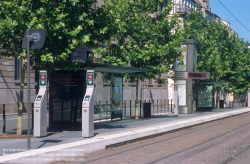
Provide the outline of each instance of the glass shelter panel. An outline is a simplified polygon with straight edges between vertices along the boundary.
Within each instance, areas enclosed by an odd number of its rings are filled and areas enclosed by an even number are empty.
[[[197,96],[198,94],[198,100],[197,107],[200,108],[208,107],[212,108],[213,106],[213,86],[211,85],[206,85],[202,86],[199,86],[197,92],[198,92]]]

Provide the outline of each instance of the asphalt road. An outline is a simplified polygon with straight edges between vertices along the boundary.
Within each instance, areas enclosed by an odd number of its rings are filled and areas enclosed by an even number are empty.
[[[108,148],[104,151],[94,153],[80,157],[77,159],[84,158],[84,161],[77,163],[101,164],[139,164],[149,163],[166,164],[224,164],[228,163],[231,164],[235,163],[240,164],[249,164],[250,158],[250,117],[250,113],[244,114],[199,125],[187,128],[156,137],[144,140],[139,140],[135,142],[116,147],[112,147]],[[72,161],[68,163],[74,163]],[[67,163],[66,161],[61,163]]]

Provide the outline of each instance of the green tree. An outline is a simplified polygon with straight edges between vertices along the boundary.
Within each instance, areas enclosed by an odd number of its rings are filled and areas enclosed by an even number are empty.
[[[207,20],[200,11],[192,11],[186,16],[184,24],[185,36],[187,38],[193,38],[199,41],[199,45],[197,51],[197,70],[201,72],[210,72],[211,78],[209,81],[217,82],[215,86],[218,94],[222,86],[228,85],[229,91],[237,93],[245,93],[248,85],[249,87],[249,76],[247,71],[248,69],[247,65],[249,61],[248,59],[249,51],[247,47],[247,43],[238,38],[236,34],[231,32],[231,30],[219,20]]]
[[[249,58],[250,52],[248,48],[248,43],[240,39],[236,36],[234,36],[230,38],[232,40],[229,48],[229,52],[233,52],[231,54],[232,61],[230,62],[231,70],[227,75],[228,80],[230,83],[230,91],[235,93],[238,94],[242,94],[242,93],[246,94],[249,87],[250,87],[250,83],[249,79],[250,79],[249,67],[250,61],[249,63]]]
[[[0,27],[0,38],[1,48],[0,53],[4,56],[17,57],[21,59],[23,64],[22,67],[20,91],[20,99],[18,113],[18,117],[17,134],[21,134],[22,132],[23,95],[25,75],[27,67],[26,51],[20,48],[20,44],[22,43],[23,35],[26,29],[32,29],[47,28],[47,36],[44,47],[42,49],[31,52],[31,60],[33,63],[36,59],[36,68],[41,68],[52,69],[56,68],[67,69],[76,69],[81,65],[76,62],[71,62],[67,60],[72,52],[79,46],[85,44],[93,45],[96,39],[105,35],[105,22],[97,21],[94,19],[101,20],[102,14],[102,8],[95,9],[93,4],[97,1],[95,0],[65,0],[61,1],[55,0],[41,0],[37,1],[27,0],[22,1],[18,0],[13,0],[11,1],[4,1],[0,3],[0,22],[2,23]]]
[[[105,0],[105,11],[110,14],[108,19],[115,22],[112,25],[112,31],[105,43],[105,48],[96,49],[96,53],[101,54],[99,61],[110,64],[121,65],[128,65],[140,68],[149,68],[153,70],[147,77],[155,77],[156,74],[168,72],[170,71],[174,60],[180,53],[177,48],[179,47],[183,40],[183,38],[180,31],[178,31],[179,25],[179,21],[177,15],[173,16],[171,19],[167,17],[172,7],[170,2],[163,12],[159,13],[159,7],[162,3],[161,0],[147,1],[145,0],[135,1]],[[172,32],[175,30],[174,35]]]
[[[146,0],[131,1],[121,0],[106,0],[104,9],[107,14],[107,20],[114,23],[108,28],[112,29],[109,36],[105,41],[104,48],[95,49],[95,52],[101,56],[95,60],[109,64],[151,69],[152,71],[141,76],[137,75],[137,86],[140,79],[147,78],[154,78],[158,75],[169,72],[175,59],[180,55],[180,50],[177,49],[183,41],[181,30],[179,30],[180,26],[178,16],[168,17],[169,13],[172,8],[172,3],[167,4],[161,0],[154,0],[150,1]],[[159,13],[159,9],[165,5],[165,9]],[[136,89],[136,95],[138,95],[138,88]],[[138,104],[138,96],[137,97],[136,104]]]

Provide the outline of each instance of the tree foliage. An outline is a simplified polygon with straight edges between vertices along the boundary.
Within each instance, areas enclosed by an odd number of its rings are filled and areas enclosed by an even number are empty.
[[[3,24],[0,28],[1,45],[4,50],[0,53],[9,56],[20,56],[21,49],[19,48],[22,41],[24,32],[27,29],[32,29],[47,28],[47,35],[44,47],[32,54],[32,57],[40,58],[40,62],[35,64],[46,64],[46,68],[48,64],[54,68],[57,67],[65,69],[69,68],[72,69],[76,63],[68,62],[65,59],[69,58],[70,54],[79,46],[85,44],[92,44],[92,42],[104,34],[106,28],[99,22],[97,18],[101,19],[101,14],[100,9],[96,9],[93,7],[96,0],[70,0],[64,1],[52,0],[24,1],[14,0],[10,2],[6,1],[0,4],[0,19]]]
[[[162,12],[159,12],[159,7],[163,4],[161,0],[155,0],[151,1],[143,0],[134,1],[118,0],[106,0],[104,9],[106,13],[108,22],[114,22],[107,28],[111,29],[110,36],[106,38],[104,46],[95,50],[95,52],[101,56],[97,61],[109,64],[131,66],[139,68],[147,68],[153,70],[145,77],[151,78],[159,74],[169,72],[174,61],[174,59],[180,55],[178,48],[181,44],[183,40],[181,30],[179,30],[179,21],[176,15],[170,18],[168,16],[172,6],[170,2]]]
[[[204,72],[210,72],[211,76],[210,81],[218,82],[216,86],[218,88],[227,85],[231,92],[240,93],[246,93],[247,89],[250,85],[249,80],[249,70],[248,66],[249,62],[249,51],[246,43],[242,39],[238,38],[237,34],[233,33],[229,27],[228,27],[219,20],[210,20],[206,19],[200,11],[192,11],[186,16],[184,24],[185,38],[192,39],[190,38],[196,39],[199,43],[197,55],[197,71]]]
[[[47,28],[47,35],[44,47],[39,50],[32,51],[31,61],[36,61],[35,67],[48,69],[51,70],[55,68],[68,69],[75,69],[79,68],[80,64],[76,62],[71,62],[67,60],[72,52],[79,46],[85,44],[93,44],[93,41],[105,34],[105,27],[102,22],[95,21],[95,19],[102,17],[100,9],[94,9],[94,4],[97,0],[64,0],[60,1],[56,0],[22,0],[24,1],[16,0],[4,1],[0,3],[0,45],[1,47],[0,52],[2,56],[18,57],[22,59],[23,63],[21,79],[19,110],[18,115],[18,126],[17,128],[18,134],[21,134],[22,126],[23,91],[24,87],[24,79],[27,68],[26,52],[21,47],[23,36],[26,29],[34,29]]]

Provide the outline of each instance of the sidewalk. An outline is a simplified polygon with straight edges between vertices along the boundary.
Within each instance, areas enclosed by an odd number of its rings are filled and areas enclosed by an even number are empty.
[[[53,157],[56,156],[65,159],[69,159],[69,157],[84,156],[84,154],[88,154],[96,151],[105,150],[106,146],[125,142],[127,141],[162,133],[183,128],[188,126],[195,125],[222,118],[228,117],[248,112],[250,112],[250,108],[245,107],[241,108],[215,109],[210,112],[196,112],[193,114],[182,114],[174,117],[172,113],[155,115],[148,119],[138,119],[140,120],[129,119],[118,121],[103,121],[95,122],[95,131],[94,129],[95,136],[90,138],[81,138],[81,131],[66,131],[55,133],[45,137],[37,138],[31,138],[31,150],[27,151],[27,139],[2,139],[0,142],[0,163],[6,163],[11,161],[11,163],[28,163],[34,160],[38,163],[49,163],[56,159]]]

